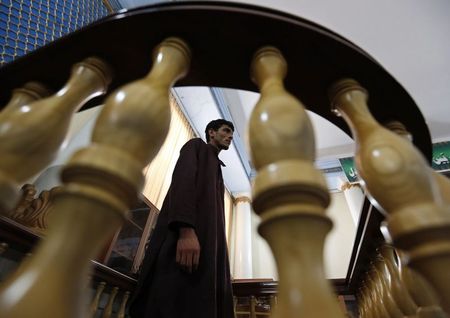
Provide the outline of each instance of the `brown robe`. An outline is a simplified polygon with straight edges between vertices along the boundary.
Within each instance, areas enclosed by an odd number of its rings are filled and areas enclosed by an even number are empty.
[[[224,187],[221,170],[221,162],[218,158],[218,152],[216,148],[197,138],[189,141],[182,147],[172,178],[172,182],[159,216],[156,227],[149,244],[138,281],[138,286],[131,303],[130,312],[132,318],[233,318],[233,305],[229,266],[225,233],[224,202]],[[179,224],[187,225],[195,229],[201,248],[198,270],[191,274],[184,272],[176,263],[176,250]]]

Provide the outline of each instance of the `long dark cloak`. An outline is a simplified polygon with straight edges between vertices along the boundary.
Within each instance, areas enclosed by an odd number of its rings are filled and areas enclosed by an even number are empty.
[[[224,202],[224,187],[221,170],[221,162],[218,158],[218,152],[216,148],[197,138],[189,141],[182,147],[172,178],[171,186],[165,199],[140,272],[137,289],[131,302],[130,313],[133,318],[230,318],[234,317],[229,265],[225,233]],[[191,274],[184,272],[176,263],[176,250],[179,225],[194,227],[201,247],[198,270]]]

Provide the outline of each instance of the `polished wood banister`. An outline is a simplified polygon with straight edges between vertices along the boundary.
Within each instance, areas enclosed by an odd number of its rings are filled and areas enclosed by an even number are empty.
[[[40,81],[53,90],[59,89],[67,76],[71,65],[93,54],[108,61],[114,70],[114,77],[110,87],[114,89],[144,75],[150,63],[151,51],[163,38],[179,34],[191,45],[194,54],[190,72],[186,77],[178,82],[177,86],[214,86],[256,91],[256,87],[248,77],[248,68],[253,54],[261,45],[272,44],[283,52],[292,71],[287,74],[285,82],[289,91],[303,102],[307,108],[325,118],[350,134],[348,127],[343,120],[330,114],[326,92],[331,83],[345,75],[357,77],[370,91],[376,119],[396,118],[413,128],[414,142],[427,158],[431,158],[431,139],[426,123],[415,102],[408,93],[373,57],[350,41],[326,28],[292,14],[258,6],[233,2],[177,1],[160,3],[113,14],[74,33],[70,34],[0,68],[0,105],[4,105],[9,98],[11,91],[27,81]],[[86,107],[101,104],[97,98]],[[59,72],[48,72],[48,63]],[[298,40],[315,45],[298,45]],[[121,40],[121,45],[117,45],[117,39]],[[61,54],[62,50],[72,54]],[[174,23],[166,23],[168,18]]]

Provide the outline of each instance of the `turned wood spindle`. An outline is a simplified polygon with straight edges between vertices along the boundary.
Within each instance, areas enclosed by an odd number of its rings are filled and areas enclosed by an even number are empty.
[[[444,318],[448,317],[439,305],[439,298],[432,286],[424,278],[421,274],[405,265],[401,258],[406,258],[406,254],[402,256],[403,252],[396,250],[392,248],[388,250],[391,258],[396,258],[396,262],[389,262],[394,264],[398,271],[400,278],[407,289],[408,293],[417,305],[417,318]]]
[[[260,233],[268,242],[275,257],[279,274],[279,302],[273,317],[343,317],[338,301],[326,279],[323,268],[323,246],[326,235],[332,227],[332,222],[325,214],[325,209],[329,205],[330,199],[324,177],[314,167],[313,162],[315,158],[315,145],[312,125],[301,103],[284,89],[283,80],[287,72],[287,64],[280,51],[272,47],[265,47],[256,52],[251,65],[252,78],[259,88],[261,95],[251,115],[249,126],[249,143],[252,160],[257,172],[253,187],[253,207],[255,212],[261,216]]]
[[[13,90],[11,98],[8,103],[1,111],[3,113],[14,111],[21,107],[37,100],[41,99],[50,95],[52,93],[45,86],[38,82],[28,82],[22,87]]]
[[[128,291],[126,291],[123,296],[122,300],[117,317],[118,318],[124,318],[125,316],[127,302],[129,298],[130,294],[130,292]]]
[[[372,282],[371,280],[367,275],[364,280],[363,289],[363,293],[364,297],[366,300],[368,305],[368,309],[370,316],[378,318],[384,317],[388,317],[387,314],[380,305],[378,295],[377,296],[376,291],[372,286]]]
[[[400,309],[389,287],[388,281],[391,277],[387,272],[383,270],[382,261],[376,258],[373,263],[370,273],[376,282],[377,286],[379,287],[379,291],[381,296],[381,300],[385,306],[388,312],[390,317],[395,318],[403,318],[405,315]]]
[[[432,175],[436,182],[440,191],[441,196],[447,205],[450,205],[450,179],[439,173],[435,171],[429,166],[427,168]],[[383,125],[388,129],[400,136],[411,142],[412,140],[412,135],[401,122],[397,121],[388,121]]]
[[[382,317],[390,317],[394,318],[399,317],[397,314],[392,312],[394,306],[391,299],[386,295],[386,291],[381,284],[381,282],[378,277],[376,272],[371,264],[371,267],[367,274],[368,285],[371,291],[374,302],[375,305],[380,312]]]
[[[270,312],[273,313],[275,311],[278,304],[278,299],[276,295],[271,295],[270,298]]]
[[[400,276],[408,290],[408,294],[413,298],[419,307],[417,309],[417,318],[444,318],[448,316],[443,311],[439,304],[439,298],[428,282],[416,271],[408,267],[402,262],[401,251],[396,251],[391,247],[388,254],[392,260],[396,257],[396,262],[391,261],[392,264],[397,264],[396,269],[397,267]],[[431,167],[427,166],[428,169],[438,185],[440,192],[445,203],[450,205],[450,180],[446,177],[435,171]],[[386,128],[409,141],[412,142],[412,135],[400,121],[389,121],[384,124]],[[403,259],[407,258],[406,254]],[[395,254],[401,254],[398,256]]]
[[[404,284],[401,280],[399,272],[396,266],[395,261],[393,257],[393,248],[388,245],[382,245],[378,250],[380,254],[377,255],[378,259],[377,264],[380,270],[386,273],[385,276],[390,278],[386,281],[388,282],[388,287],[399,308],[405,316],[412,316],[416,314],[418,307],[410,295]]]
[[[70,122],[73,113],[77,111],[87,100],[106,92],[107,87],[111,80],[109,68],[103,61],[97,58],[90,57],[74,65],[69,79],[65,86],[55,94],[46,98],[35,100],[37,95],[45,95],[37,84],[30,84],[25,88],[15,93],[21,96],[14,98],[0,115],[0,213],[5,213],[15,207],[18,199],[17,185],[25,181],[37,173],[54,159],[61,144],[65,138]]]
[[[186,74],[190,60],[190,50],[182,40],[170,37],[155,48],[152,69],[146,77],[121,87],[108,97],[93,132],[92,143],[89,147],[80,150],[73,155],[62,172],[63,188],[55,194],[52,205],[52,221],[48,229],[46,240],[41,242],[33,256],[24,263],[5,283],[0,290],[0,311],[10,318],[44,317],[49,318],[78,318],[88,315],[88,308],[84,308],[88,275],[91,267],[90,260],[96,256],[108,238],[120,227],[143,185],[144,178],[142,171],[158,151],[169,129],[170,117],[169,90],[176,80]],[[23,284],[25,278],[27,283]]]
[[[408,252],[410,266],[416,269],[426,277],[436,289],[441,299],[441,304],[446,312],[450,314],[450,244],[450,207],[441,196],[439,187],[429,169],[425,159],[408,141],[383,127],[372,116],[367,105],[368,94],[355,80],[347,79],[335,83],[330,91],[332,107],[341,114],[350,127],[357,144],[355,162],[359,175],[363,180],[368,191],[387,214],[388,228],[395,246]]]
[[[0,255],[1,255],[8,249],[9,245],[7,243],[3,242],[1,243],[0,244]]]
[[[118,287],[114,287],[111,291],[110,295],[109,296],[108,301],[103,311],[102,318],[111,318],[113,309],[114,302],[119,289]]]
[[[90,306],[90,317],[93,318],[94,318],[99,306],[100,299],[106,285],[106,282],[100,282],[97,286],[96,293]]]
[[[358,311],[361,318],[371,318],[372,316],[370,310],[370,305],[367,297],[362,287],[361,286],[358,290],[356,297],[358,306]]]
[[[359,314],[359,317],[363,318],[367,317],[367,308],[366,303],[364,297],[363,299],[362,290],[360,286],[355,294],[355,297],[357,305],[357,309]]]
[[[256,318],[256,304],[257,306],[256,297],[252,295],[251,295],[250,298],[250,318]]]
[[[43,85],[37,82],[28,82],[22,87],[13,90],[11,98],[8,103],[1,111],[3,117],[10,117],[15,112],[20,111],[20,107],[50,95],[50,91]],[[20,195],[16,188],[17,188],[15,182],[11,180],[5,180],[2,171],[0,171],[0,214],[7,214],[11,212],[10,207],[15,205],[19,199]]]

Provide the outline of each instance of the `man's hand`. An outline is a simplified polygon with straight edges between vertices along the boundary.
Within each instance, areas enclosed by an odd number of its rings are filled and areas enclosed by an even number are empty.
[[[183,269],[189,273],[191,273],[198,268],[200,253],[200,245],[196,234],[194,228],[184,227],[180,227],[179,230],[179,236],[177,244],[176,261]]]

